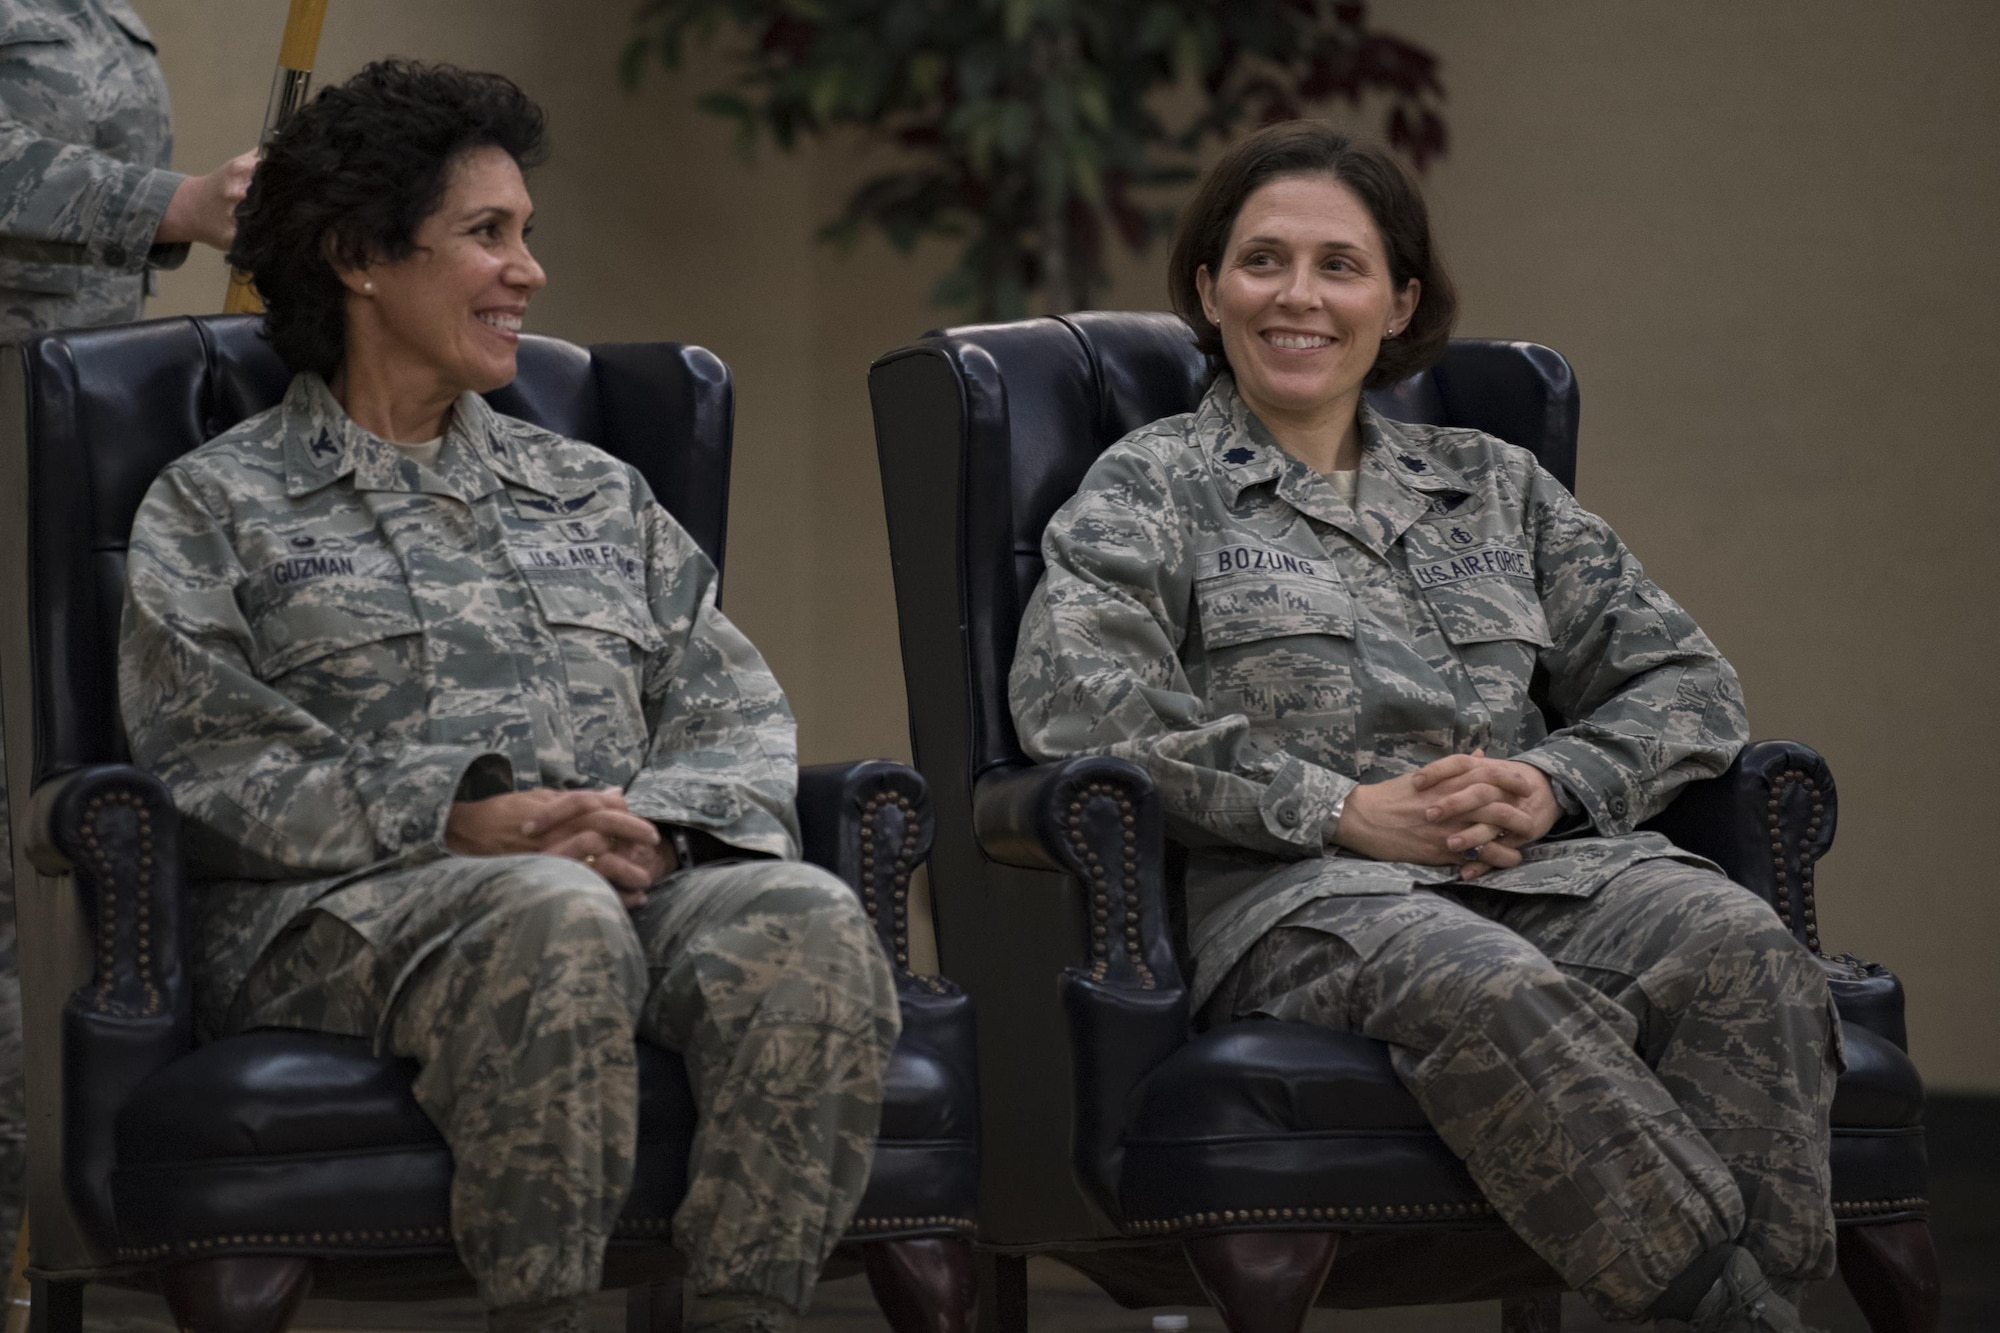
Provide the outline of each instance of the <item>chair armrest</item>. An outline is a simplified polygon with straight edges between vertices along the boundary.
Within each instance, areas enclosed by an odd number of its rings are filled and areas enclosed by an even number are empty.
[[[865,760],[802,767],[797,801],[806,860],[838,874],[859,895],[900,978],[907,974],[909,961],[908,897],[911,875],[929,854],[935,827],[925,779],[908,766],[884,760]]]
[[[1120,1221],[1119,1193],[1127,1100],[1141,1080],[1189,1037],[1189,1004],[1172,947],[1168,922],[1163,822],[1156,788],[1144,771],[1130,761],[1088,755],[1049,764],[995,768],[975,780],[974,830],[985,853],[1006,863],[1065,872],[1088,892],[1086,966],[1067,968],[1057,982],[1069,1027],[1074,1087],[1072,1169],[1087,1198],[1116,1226]]]
[[[44,875],[73,878],[92,934],[93,980],[71,997],[70,1004],[116,1020],[146,1020],[190,1013],[190,991],[183,953],[182,904],[185,878],[178,813],[163,783],[128,765],[103,765],[72,771],[42,784],[34,790],[26,831],[28,858]]]
[[[1838,807],[1834,782],[1825,760],[1809,747],[1793,741],[1767,740],[1749,743],[1727,770],[1716,778],[1690,783],[1661,814],[1644,827],[1664,834],[1676,845],[1715,861],[1730,878],[1770,902],[1793,933],[1815,953],[1820,952],[1814,885],[1815,863],[1832,847]]]
[[[137,1085],[192,1047],[191,987],[185,962],[182,920],[185,879],[178,814],[163,783],[130,765],[103,765],[64,773],[34,789],[25,829],[28,857],[42,875],[73,884],[91,942],[92,977],[64,1002],[61,1021],[62,1179],[77,1220],[93,1241],[109,1250],[117,1243],[110,1193],[116,1116]]]

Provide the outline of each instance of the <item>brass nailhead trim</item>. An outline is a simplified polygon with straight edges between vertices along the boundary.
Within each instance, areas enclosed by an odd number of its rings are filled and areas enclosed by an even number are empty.
[[[1483,1201],[1389,1205],[1362,1205],[1243,1209],[1192,1213],[1169,1219],[1126,1221],[1124,1231],[1137,1235],[1164,1235],[1191,1229],[1221,1226],[1270,1224],[1446,1221],[1497,1216],[1491,1205]]]
[[[1092,980],[1103,981],[1110,966],[1109,918],[1114,874],[1084,838],[1082,812],[1086,802],[1099,797],[1115,800],[1121,813],[1122,848],[1116,886],[1124,912],[1123,953],[1139,975],[1142,989],[1157,989],[1157,980],[1145,961],[1139,927],[1140,905],[1137,889],[1138,854],[1135,810],[1131,797],[1113,782],[1090,782],[1068,805],[1067,831],[1072,852],[1087,871],[1092,891],[1091,914]]]
[[[917,976],[908,972],[909,957],[908,894],[917,847],[917,821],[914,803],[903,793],[884,790],[868,798],[861,811],[861,887],[864,906],[872,922],[880,926],[880,892],[876,871],[876,815],[883,807],[892,804],[900,808],[904,818],[904,837],[888,858],[888,885],[891,890],[892,916],[892,960],[898,972],[912,977],[937,994],[946,993],[948,986],[938,977]]]
[[[112,832],[101,825],[110,807],[128,807],[136,813],[139,835],[139,854],[134,885],[135,911],[134,969],[143,997],[137,1016],[154,1016],[161,1012],[164,1002],[153,966],[150,932],[150,900],[154,866],[154,848],[149,808],[139,796],[129,791],[116,790],[96,795],[87,802],[81,834],[85,854],[80,868],[95,872],[98,903],[95,982],[93,1008],[108,1015],[128,1008],[112,996],[118,975],[117,901],[118,879],[109,844]]]
[[[450,1231],[444,1227],[410,1227],[337,1232],[289,1233],[245,1233],[205,1237],[146,1247],[127,1246],[117,1249],[118,1258],[128,1261],[150,1261],[174,1255],[204,1252],[213,1250],[285,1246],[368,1245],[451,1244]]]
[[[975,1220],[969,1218],[943,1215],[916,1217],[856,1218],[848,1226],[849,1233],[908,1229],[923,1227],[946,1227],[969,1232],[976,1228]]]
[[[1785,859],[1780,816],[1781,800],[1785,790],[1793,786],[1803,786],[1809,794],[1812,809],[1806,832],[1808,840],[1815,839],[1824,823],[1825,798],[1816,778],[1805,772],[1787,769],[1775,778],[1765,808],[1778,899],[1777,910],[1787,929],[1796,928],[1791,910],[1791,882]],[[1800,901],[1807,946],[1816,954],[1821,948],[1817,930],[1815,891],[1815,862],[1802,855],[1799,879]]]
[[[1901,1198],[1843,1202],[1835,1202],[1832,1209],[1837,1217],[1854,1217],[1917,1210],[1928,1210],[1927,1200],[1919,1195]]]

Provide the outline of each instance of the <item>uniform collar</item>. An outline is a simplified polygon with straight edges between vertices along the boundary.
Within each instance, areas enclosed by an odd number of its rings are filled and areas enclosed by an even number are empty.
[[[1285,451],[1245,403],[1227,372],[1217,377],[1197,411],[1195,425],[1232,504],[1252,485],[1277,480],[1276,493],[1293,507],[1347,533],[1380,555],[1435,504],[1475,493],[1429,442],[1364,402],[1359,409],[1362,455],[1355,505],[1350,507],[1315,470]]]
[[[467,392],[456,400],[435,467],[422,469],[399,448],[361,427],[350,418],[319,375],[307,371],[294,378],[283,402],[287,494],[301,497],[351,473],[356,490],[444,494],[468,503],[502,488],[502,482],[486,460],[498,417],[478,394]]]

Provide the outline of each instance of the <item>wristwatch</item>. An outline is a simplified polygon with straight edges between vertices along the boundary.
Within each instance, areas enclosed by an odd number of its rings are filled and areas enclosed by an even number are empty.
[[[695,864],[695,854],[692,840],[687,829],[678,825],[662,825],[662,829],[674,851],[677,871],[690,868]]]
[[[1337,845],[1337,832],[1344,810],[1345,802],[1352,789],[1342,794],[1334,803],[1331,811],[1322,824],[1322,846],[1331,847]]]

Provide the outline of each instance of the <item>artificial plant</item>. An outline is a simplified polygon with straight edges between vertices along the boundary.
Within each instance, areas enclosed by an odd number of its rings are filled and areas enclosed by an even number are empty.
[[[1308,103],[1386,94],[1386,136],[1419,168],[1446,148],[1437,57],[1368,23],[1364,4],[1317,0],[642,0],[624,62],[629,86],[656,60],[678,69],[694,48],[723,48],[731,64],[725,86],[702,97],[703,107],[737,121],[748,143],[766,134],[784,150],[830,131],[852,128],[901,148],[902,165],[863,181],[821,235],[840,241],[873,226],[904,252],[928,235],[963,238],[960,262],[939,282],[934,299],[985,319],[1022,315],[1037,292],[1048,309],[1084,309],[1104,277],[1109,238],[1140,251],[1171,226],[1172,212],[1148,201],[1148,188],[1186,181],[1200,145],[1242,126],[1298,116]]]

